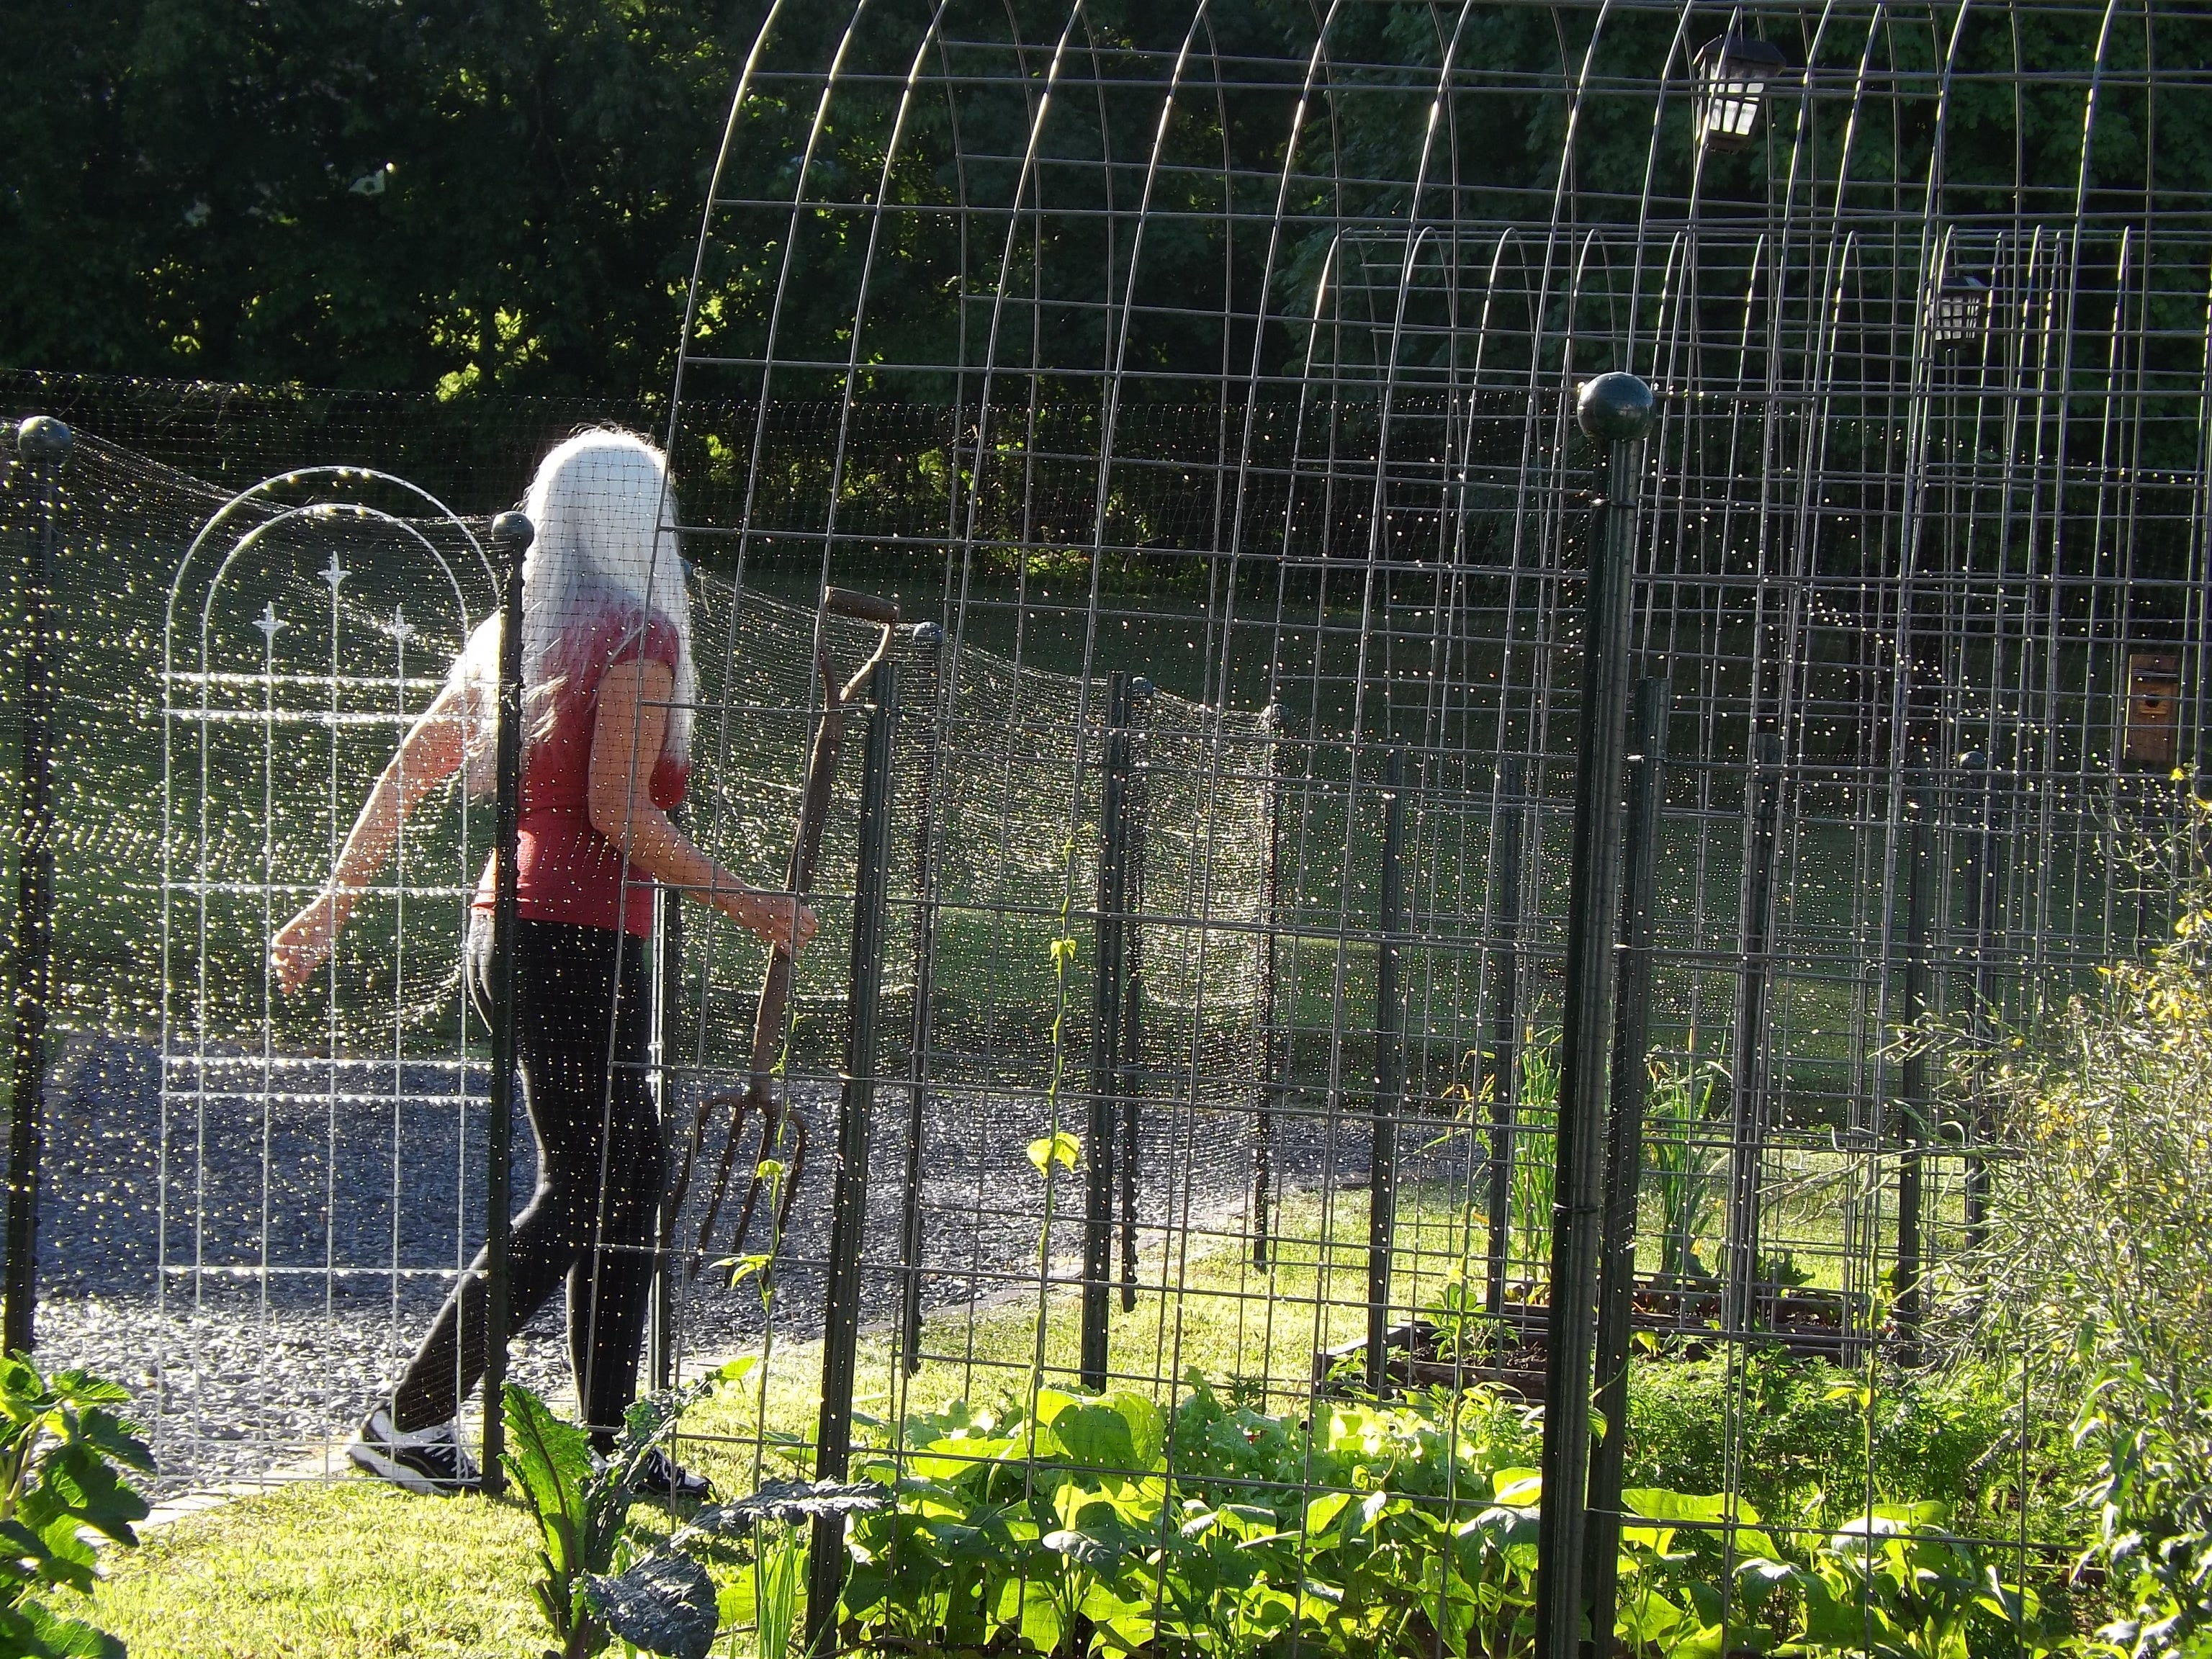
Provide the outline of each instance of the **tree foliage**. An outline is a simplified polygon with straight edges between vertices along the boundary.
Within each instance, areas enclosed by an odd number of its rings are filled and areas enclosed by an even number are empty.
[[[883,155],[933,7],[911,2],[852,9],[790,3],[781,10],[734,145],[699,325],[703,343],[736,356],[773,355],[836,368],[780,374],[776,396],[821,396],[856,355],[868,397],[941,398],[950,385],[893,366],[981,362],[988,329],[1000,366],[1093,378],[1112,349],[1159,399],[1189,380],[1249,368],[1263,273],[1270,315],[1306,315],[1340,226],[1417,221],[1449,238],[1511,223],[1528,228],[1678,217],[1693,187],[1685,60],[1718,17],[1614,9],[1569,8],[1399,3],[1340,9],[1272,247],[1268,232],[1320,9],[1300,0],[1030,0],[954,9],[908,108],[900,161],[884,177]],[[9,365],[386,389],[633,394],[668,385],[706,191],[735,82],[771,0],[88,0],[27,19],[0,70],[0,361]],[[2094,9],[1970,9],[1957,41],[1942,162],[1947,214],[2103,217],[2186,209],[2212,155],[2212,109],[2186,74],[2154,87],[2142,72],[2203,62],[2212,25],[2179,10],[2102,34]],[[1836,209],[1914,216],[1933,163],[1946,14],[1898,14],[1888,22],[1754,17],[1811,76],[1810,94],[1781,95],[1758,151],[1710,160],[1695,187],[1702,221]],[[1138,248],[1132,211],[1148,188],[1134,328],[1110,347],[1109,319]],[[1064,36],[1063,89],[1025,185],[1021,164],[1048,67]],[[1146,180],[1164,84],[1187,47],[1182,112],[1164,134],[1164,171]],[[995,214],[873,212],[878,191],[906,207],[1044,205],[1018,236]],[[1385,235],[1336,277],[1389,288],[1399,261]],[[1291,325],[1255,343],[1263,371],[1294,367],[1304,346]],[[2083,167],[2087,72],[2102,54],[2091,157]],[[1456,93],[1432,131],[1430,92],[1448,60]],[[830,119],[816,130],[821,76],[842,63]],[[1489,255],[1462,252],[1462,286],[1480,286]],[[873,260],[860,340],[853,332],[863,262]],[[992,322],[973,296],[1004,291],[1013,308]],[[1793,177],[1789,146],[1809,120],[1808,144]]]

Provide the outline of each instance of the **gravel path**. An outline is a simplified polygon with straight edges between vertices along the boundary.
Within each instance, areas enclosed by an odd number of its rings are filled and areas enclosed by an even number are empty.
[[[41,1358],[110,1376],[131,1389],[160,1461],[156,1497],[256,1477],[347,1432],[404,1361],[482,1231],[482,1075],[464,1109],[451,1066],[211,1058],[197,1095],[189,1064],[173,1068],[165,1138],[156,1054],[151,1045],[112,1039],[74,1043],[56,1066],[41,1194]],[[933,1096],[924,1130],[924,1302],[939,1307],[990,1296],[1034,1271],[1042,1194],[1026,1148],[1046,1128],[1044,1104],[976,1089]],[[1154,1109],[1144,1115],[1139,1217],[1155,1227],[1170,1213],[1214,1224],[1241,1214],[1250,1178],[1249,1115]],[[809,1157],[782,1247],[779,1332],[800,1338],[817,1332],[830,1218],[836,1086],[832,1079],[799,1079],[790,1096],[809,1127]],[[885,1090],[877,1100],[863,1274],[863,1323],[888,1319],[895,1305],[908,1102],[904,1090]],[[750,1287],[731,1291],[710,1268],[686,1288],[680,1325],[686,1354],[714,1355],[758,1340],[761,1310]],[[1285,1188],[1366,1169],[1365,1131],[1285,1120],[1276,1163]],[[568,1382],[558,1297],[514,1345],[511,1374],[550,1393]],[[1079,1254],[1079,1185],[1063,1178],[1054,1256]],[[519,1203],[535,1179],[534,1148],[521,1126],[512,1176]],[[701,1171],[679,1240],[695,1239],[710,1173]],[[726,1255],[739,1188],[726,1206],[713,1255]],[[764,1224],[747,1248],[765,1249]]]

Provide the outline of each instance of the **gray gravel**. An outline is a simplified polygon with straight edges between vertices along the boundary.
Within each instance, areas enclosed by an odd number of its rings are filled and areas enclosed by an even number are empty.
[[[375,1061],[271,1063],[237,1054],[175,1066],[165,1127],[155,1049],[144,1042],[79,1039],[60,1055],[52,1085],[41,1202],[40,1356],[112,1376],[131,1389],[160,1462],[155,1496],[256,1478],[347,1433],[401,1366],[482,1232],[482,1076],[471,1075],[464,1112],[453,1069]],[[940,1307],[992,1295],[1035,1272],[1040,1190],[1026,1148],[1046,1128],[1045,1104],[978,1088],[933,1095],[926,1121],[922,1198],[926,1303]],[[1207,1223],[1235,1217],[1249,1189],[1250,1120],[1246,1114],[1152,1109],[1144,1115],[1140,1215],[1155,1226],[1170,1213]],[[800,1338],[817,1331],[829,1231],[836,1084],[802,1079],[790,1094],[810,1130],[810,1156],[781,1250],[779,1332]],[[876,1106],[863,1276],[864,1322],[888,1319],[896,1302],[897,1243],[909,1103],[904,1090],[884,1090]],[[759,1339],[758,1298],[708,1269],[683,1296],[681,1348],[693,1357],[725,1352]],[[1285,1118],[1278,1138],[1278,1169],[1285,1187],[1365,1172],[1364,1128]],[[557,1296],[514,1344],[512,1375],[549,1393],[567,1385],[562,1303]],[[1063,1177],[1054,1257],[1079,1254],[1080,1185]],[[518,1204],[535,1179],[534,1146],[521,1125],[512,1176]],[[710,1173],[701,1171],[679,1240],[695,1239]],[[734,1193],[710,1255],[727,1255]],[[747,1248],[765,1249],[764,1224]]]

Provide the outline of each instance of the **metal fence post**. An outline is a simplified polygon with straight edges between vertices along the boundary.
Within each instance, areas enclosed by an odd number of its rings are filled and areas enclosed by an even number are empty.
[[[903,1175],[900,1243],[901,1292],[898,1342],[901,1362],[908,1376],[920,1370],[922,1324],[922,1170],[929,1095],[930,1050],[933,1030],[938,841],[935,808],[942,758],[945,690],[942,681],[943,628],[933,622],[915,625],[912,636],[918,652],[927,652],[931,672],[929,719],[914,840],[915,908],[912,935],[913,1002],[908,1056],[908,1129]]]
[[[1893,1285],[1900,1364],[1913,1368],[1920,1363],[1923,1259],[1923,1164],[1929,1103],[1927,1054],[1917,1042],[1909,1042],[1902,1063],[1896,1266]],[[1906,1024],[1918,1022],[1928,1012],[1931,944],[1931,882],[1935,856],[1933,829],[1927,817],[1925,802],[1907,801],[1912,816],[1906,828],[1907,932],[1904,1013]]]
[[[1132,678],[1122,670],[1109,676],[1097,884],[1090,1089],[1085,1141],[1086,1191],[1079,1369],[1084,1387],[1103,1390],[1108,1370],[1109,1299],[1113,1267],[1116,1091],[1122,1009]]]
[[[1584,384],[1578,399],[1577,421],[1587,435],[1607,446],[1603,537],[1589,556],[1566,947],[1547,1346],[1535,1613],[1537,1659],[1578,1659],[1583,1624],[1583,1556],[1605,1117],[1612,1048],[1622,846],[1621,787],[1626,742],[1631,641],[1631,604],[1644,448],[1655,404],[1650,387],[1632,375],[1613,372]]]
[[[1135,1309],[1138,1261],[1137,1197],[1139,1182],[1140,1109],[1144,999],[1144,964],[1141,928],[1137,919],[1144,910],[1149,798],[1145,769],[1138,756],[1138,732],[1132,731],[1125,808],[1125,842],[1122,855],[1125,920],[1121,927],[1121,1027],[1117,1040],[1115,1093],[1120,1102],[1120,1147],[1116,1169],[1120,1188],[1121,1304],[1126,1313]],[[1147,678],[1136,677],[1131,684],[1132,727],[1145,726],[1154,687]]]
[[[1279,1006],[1282,888],[1279,819],[1286,763],[1287,708],[1273,702],[1263,711],[1261,722],[1267,746],[1267,781],[1265,787],[1265,911],[1260,997],[1263,1077],[1261,1100],[1255,1118],[1251,1202],[1252,1267],[1263,1272],[1269,1265],[1275,1126],[1285,1097],[1286,1044],[1282,1030],[1286,1022]]]
[[[510,1163],[516,1077],[514,944],[518,914],[517,868],[523,746],[522,663],[524,556],[534,538],[534,526],[522,514],[507,512],[494,519],[489,538],[500,580],[501,625],[495,737],[495,876],[491,969],[491,1061],[487,1131],[486,1314],[482,1474],[484,1492],[497,1496],[503,1489],[503,1401],[509,1334]]]
[[[1784,746],[1778,733],[1756,733],[1752,739],[1752,769],[1746,789],[1745,866],[1740,928],[1739,983],[1734,1024],[1727,1276],[1722,1328],[1732,1335],[1750,1330],[1755,1323],[1760,1225],[1759,1190],[1765,1142],[1768,1057],[1765,1042],[1771,969],[1772,887],[1777,854]]]
[[[1394,747],[1387,754],[1383,800],[1384,817],[1380,867],[1374,1083],[1370,1148],[1368,1282],[1367,1382],[1379,1395],[1387,1376],[1386,1334],[1389,1319],[1396,1187],[1396,1118],[1403,1085],[1401,1046],[1403,1016],[1398,982],[1398,948],[1405,927],[1402,861],[1406,789],[1404,750]]]
[[[18,893],[12,945],[13,1053],[3,1326],[0,1345],[7,1352],[29,1352],[34,1346],[39,1185],[43,1148],[46,1036],[50,1009],[53,863],[50,761],[52,700],[48,605],[52,597],[60,503],[60,479],[74,444],[70,427],[50,416],[33,416],[22,421],[15,430],[17,453],[35,476],[38,503],[23,590],[24,622],[20,723],[20,798],[17,833]]]
[[[1617,1601],[1620,1507],[1628,1404],[1628,1359],[1636,1273],[1635,1242],[1642,1164],[1656,933],[1655,900],[1670,697],[1664,678],[1642,679],[1635,687],[1632,750],[1628,757],[1627,823],[1620,918],[1621,946],[1611,1083],[1595,1370],[1603,1431],[1593,1449],[1589,1484],[1587,1578],[1593,1637],[1610,1634]]]
[[[1984,1134],[1979,1078],[1990,1037],[1988,950],[1991,915],[1996,908],[1996,873],[1992,845],[1993,781],[1987,754],[1977,749],[1960,756],[1961,791],[1968,820],[1963,923],[1971,951],[1965,1012],[1974,1051],[1974,1085],[1963,1115],[1966,1248],[1978,1249],[1986,1232],[1990,1177],[1988,1162],[1981,1148]]]
[[[1493,889],[1499,906],[1494,924],[1498,939],[1491,998],[1491,1121],[1487,1170],[1486,1312],[1494,1316],[1503,1312],[1507,1278],[1512,1164],[1519,1080],[1519,1024],[1518,975],[1522,902],[1526,769],[1521,757],[1506,757],[1500,761],[1498,789],[1502,805],[1492,829],[1497,870]]]
[[[898,698],[898,667],[888,659],[873,670],[862,783],[848,992],[848,1025],[840,1104],[824,1311],[823,1363],[817,1443],[817,1475],[823,1480],[843,1480],[848,1470],[861,1293],[861,1255],[866,1245],[869,1146],[877,1070],[877,1032],[886,929],[893,745]],[[806,1644],[808,1652],[825,1652],[843,1583],[846,1562],[844,1517],[825,1515],[814,1522],[810,1562]]]

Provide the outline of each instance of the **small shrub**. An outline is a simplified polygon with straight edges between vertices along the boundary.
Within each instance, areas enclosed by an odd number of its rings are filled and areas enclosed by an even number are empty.
[[[53,1590],[89,1594],[99,1574],[95,1552],[82,1534],[88,1528],[125,1547],[137,1544],[133,1524],[148,1516],[148,1504],[118,1470],[152,1471],[151,1454],[117,1412],[129,1399],[123,1389],[74,1370],[44,1376],[28,1357],[19,1353],[0,1358],[0,1652],[19,1659],[124,1659],[124,1644],[82,1621],[56,1613],[43,1597]]]

